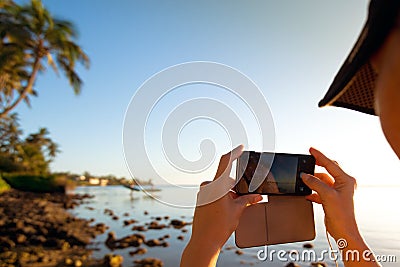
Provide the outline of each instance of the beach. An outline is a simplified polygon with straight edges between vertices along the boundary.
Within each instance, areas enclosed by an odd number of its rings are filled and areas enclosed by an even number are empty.
[[[57,194],[43,194],[23,193],[12,190],[1,195],[0,200],[1,218],[1,239],[3,251],[0,255],[0,266],[119,266],[179,266],[180,255],[190,237],[193,209],[168,206],[141,192],[131,192],[122,186],[108,186],[106,187],[79,187],[67,195]],[[395,205],[382,205],[382,202],[394,200],[395,192],[398,188],[382,187],[367,187],[358,189],[355,199],[357,215],[360,227],[366,240],[377,254],[395,256],[397,262],[381,262],[385,266],[397,266],[400,259],[400,235],[397,228],[400,223],[400,213],[394,209]],[[292,261],[275,258],[260,259],[257,255],[263,247],[244,249],[236,248],[233,235],[224,247],[218,262],[218,266],[324,266],[334,266],[334,261],[326,257],[317,265],[318,259],[307,261],[296,261],[296,265],[290,265]],[[316,240],[268,247],[269,252],[273,250],[297,251],[298,255],[305,251],[314,250],[317,256],[328,248],[323,221],[323,215],[321,207],[314,205],[317,236]],[[174,192],[172,187],[161,187],[161,192],[154,192],[159,199]]]

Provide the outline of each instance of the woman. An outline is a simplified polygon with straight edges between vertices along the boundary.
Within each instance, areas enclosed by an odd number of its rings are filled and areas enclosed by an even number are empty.
[[[347,108],[370,114],[379,116],[381,126],[387,140],[396,154],[400,159],[400,19],[399,15],[400,1],[396,0],[371,0],[368,18],[363,30],[352,51],[339,71],[326,95],[319,104],[320,106],[331,105]],[[256,203],[262,199],[258,194],[239,196],[230,190],[233,182],[229,176],[232,164],[242,153],[244,147],[240,146],[222,157],[214,180],[221,179],[227,181],[220,183],[213,182],[207,186],[203,183],[199,192],[200,198],[207,187],[221,187],[217,191],[226,190],[226,194],[217,200],[206,205],[198,206],[195,211],[192,234],[191,238],[182,255],[181,266],[215,266],[220,250],[236,228],[240,217],[246,206]],[[310,152],[316,159],[317,165],[324,167],[328,173],[318,173],[314,175],[303,174],[302,179],[315,193],[306,197],[310,201],[322,204],[325,214],[325,221],[326,227],[331,236],[336,239],[345,238],[348,246],[343,250],[357,250],[361,252],[370,251],[359,231],[354,213],[353,196],[356,180],[347,174],[332,160],[316,149],[311,148]],[[344,261],[345,266],[380,266],[374,259],[373,253],[366,253],[359,261]]]

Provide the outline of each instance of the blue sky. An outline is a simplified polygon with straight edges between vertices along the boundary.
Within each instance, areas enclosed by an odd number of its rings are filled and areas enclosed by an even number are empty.
[[[379,120],[375,117],[339,108],[317,108],[317,104],[326,91],[338,69],[350,50],[363,25],[367,9],[367,0],[340,1],[152,1],[58,0],[43,2],[54,15],[73,21],[81,34],[78,41],[91,58],[90,70],[78,69],[85,83],[81,95],[75,96],[65,79],[56,76],[51,69],[39,76],[36,85],[40,96],[32,100],[32,109],[22,105],[17,108],[25,133],[36,131],[40,127],[47,127],[55,141],[60,144],[62,152],[51,166],[54,171],[70,171],[78,174],[86,170],[99,175],[111,173],[120,176],[129,176],[123,157],[122,130],[124,114],[131,98],[143,82],[156,73],[172,65],[193,61],[212,61],[232,66],[247,75],[259,86],[269,103],[274,118],[276,135],[276,151],[291,153],[307,153],[308,147],[314,146],[339,162],[345,170],[358,178],[360,184],[400,184],[398,159],[387,144],[380,129]],[[195,136],[200,140],[218,129],[204,122],[194,126],[182,135],[182,154],[195,159],[199,152]],[[169,96],[158,114],[168,113],[180,99],[189,99],[197,94],[195,89],[187,89]],[[224,140],[224,134],[216,134],[214,138],[218,155],[230,148],[230,144]],[[208,88],[201,92],[229,103],[234,103],[226,93]],[[170,178],[176,183],[197,183],[199,178],[183,180],[176,176]],[[215,162],[203,176],[211,175],[215,170]]]

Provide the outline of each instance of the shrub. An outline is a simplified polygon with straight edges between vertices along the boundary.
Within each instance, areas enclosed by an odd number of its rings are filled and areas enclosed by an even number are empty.
[[[11,173],[13,174],[2,174],[3,179],[13,188],[23,191],[35,192],[42,193],[61,192],[65,192],[65,180],[61,177],[53,175],[41,175],[21,174],[17,174]]]
[[[10,189],[9,183],[8,185],[0,176],[0,193],[1,193]]]

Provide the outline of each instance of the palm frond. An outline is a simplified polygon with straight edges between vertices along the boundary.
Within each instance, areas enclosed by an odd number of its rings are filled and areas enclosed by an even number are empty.
[[[72,86],[76,95],[80,94],[81,90],[81,87],[83,83],[79,76],[78,75],[70,65],[67,59],[59,54],[57,57],[57,62],[60,67],[64,72],[68,79],[71,86]]]

